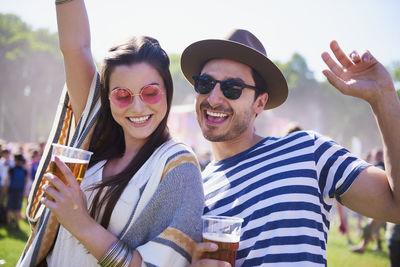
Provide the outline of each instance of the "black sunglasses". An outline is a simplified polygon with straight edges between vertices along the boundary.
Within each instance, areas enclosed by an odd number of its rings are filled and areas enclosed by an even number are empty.
[[[240,97],[244,88],[249,88],[257,91],[257,87],[249,85],[234,79],[230,79],[222,81],[214,79],[207,75],[200,75],[198,76],[196,75],[192,77],[195,81],[194,88],[197,93],[202,94],[209,94],[214,88],[217,83],[220,83],[220,87],[222,92],[225,97],[231,100],[235,100]]]

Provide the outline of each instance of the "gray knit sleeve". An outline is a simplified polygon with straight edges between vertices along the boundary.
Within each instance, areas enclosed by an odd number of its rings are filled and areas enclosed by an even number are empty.
[[[201,175],[194,155],[189,152],[175,156],[165,167],[166,172],[154,195],[124,239],[128,243],[139,251],[144,261],[150,265],[162,266],[159,261],[165,256],[170,262],[171,257],[180,262],[184,261],[187,263],[191,263],[191,256],[195,243],[201,240],[201,236],[202,225],[201,218],[204,206],[204,196]],[[173,266],[184,266],[187,264],[177,264]],[[158,257],[154,257],[154,253],[157,253]]]

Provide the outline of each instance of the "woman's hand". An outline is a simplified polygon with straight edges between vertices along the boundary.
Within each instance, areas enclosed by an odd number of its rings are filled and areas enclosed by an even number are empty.
[[[210,259],[201,259],[203,253],[216,251],[218,249],[218,245],[214,243],[210,242],[206,242],[202,243],[197,243],[192,257],[192,262],[191,267],[230,267],[231,265],[227,262]]]
[[[87,209],[87,200],[85,196],[70,169],[57,157],[55,157],[55,162],[57,166],[61,171],[65,178],[68,185],[64,184],[58,177],[50,173],[45,174],[44,177],[52,186],[48,184],[44,185],[43,189],[52,199],[44,197],[40,201],[53,212],[60,224],[62,224],[70,233],[76,234],[79,229],[80,224],[84,222],[88,219],[91,219]]]
[[[55,162],[57,166],[61,171],[65,178],[67,185],[56,176],[50,173],[44,175],[44,177],[52,186],[44,184],[43,189],[53,200],[44,197],[40,200],[44,205],[52,211],[61,225],[73,235],[98,261],[117,240],[113,234],[103,227],[92,218],[90,216],[87,209],[87,200],[85,195],[80,188],[80,186],[73,175],[70,169],[57,157],[55,157]],[[134,251],[134,256],[129,266],[141,266],[141,255],[136,251]]]

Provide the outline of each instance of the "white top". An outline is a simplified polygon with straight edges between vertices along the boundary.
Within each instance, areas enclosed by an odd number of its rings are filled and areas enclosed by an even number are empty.
[[[0,186],[3,186],[8,172],[7,170],[7,166],[5,165],[4,160],[3,158],[0,158]]]
[[[14,167],[14,163],[13,161],[9,159],[10,160],[3,159],[5,158],[0,158],[0,186],[4,186],[4,183],[8,175],[8,171],[10,167]]]
[[[92,256],[82,244],[63,227],[60,224],[60,227],[54,247],[51,253],[47,257],[47,263],[49,267],[64,266],[62,267],[73,266],[99,266],[96,258]],[[139,189],[143,186],[146,181],[145,177],[142,179],[132,179],[127,186],[116,204],[111,216],[108,230],[116,236],[120,234],[127,222],[132,211],[132,208],[135,207],[139,199],[140,193]],[[81,187],[87,198],[89,208],[97,191],[87,190],[94,184],[102,181],[103,168],[106,161],[102,161],[88,169],[82,182]]]

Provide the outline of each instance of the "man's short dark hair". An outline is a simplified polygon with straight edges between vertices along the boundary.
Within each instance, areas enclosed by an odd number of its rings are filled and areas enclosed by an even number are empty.
[[[255,99],[260,95],[264,93],[268,93],[266,83],[265,81],[257,71],[253,68],[252,69],[252,73],[253,79],[255,83],[255,87],[258,89],[255,92]]]
[[[14,160],[17,161],[24,163],[25,163],[25,159],[22,154],[17,154],[14,156]]]

